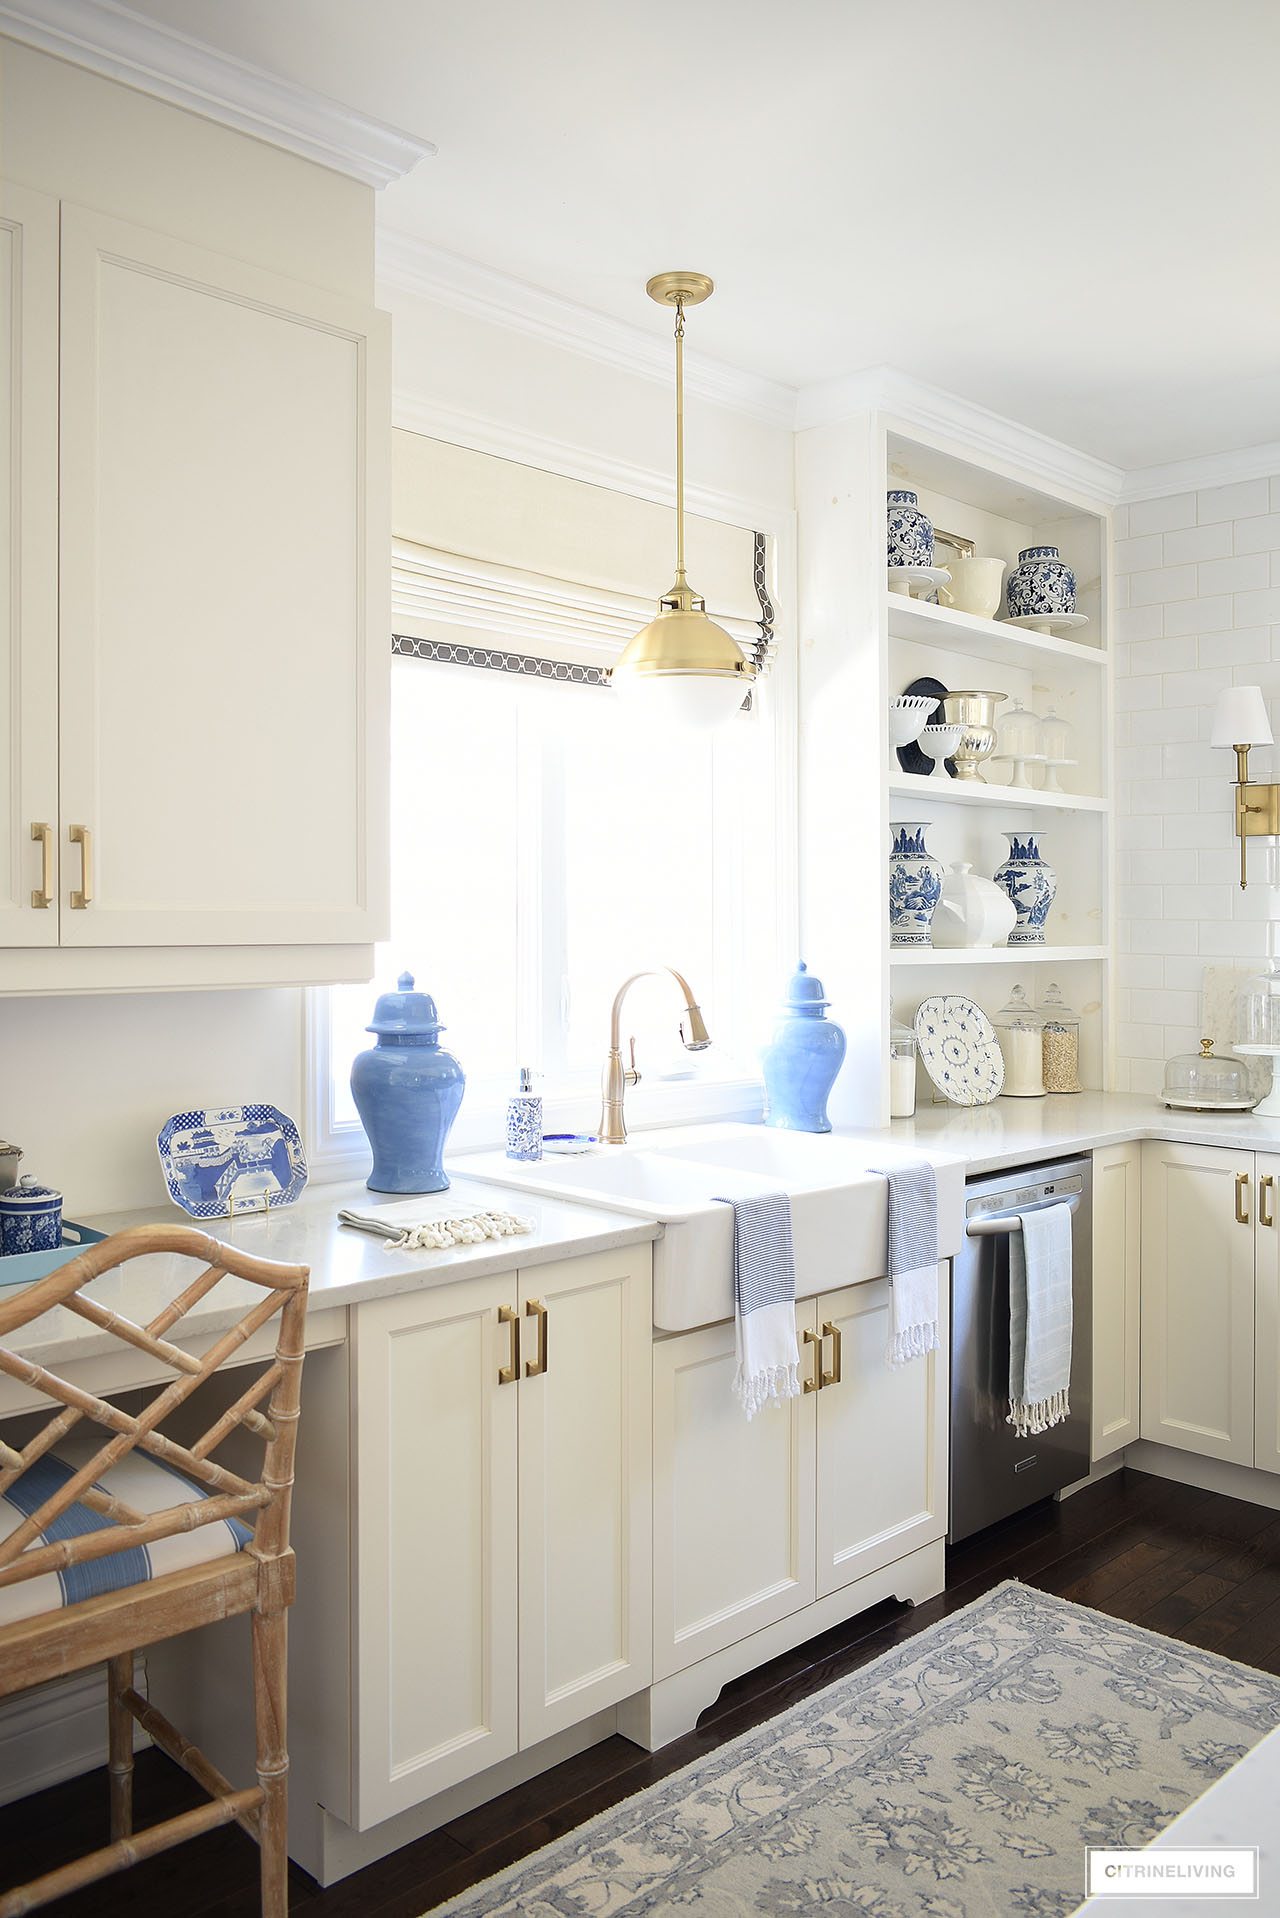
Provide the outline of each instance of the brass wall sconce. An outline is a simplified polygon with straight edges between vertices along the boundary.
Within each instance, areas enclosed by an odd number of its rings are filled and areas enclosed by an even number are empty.
[[[1250,837],[1280,837],[1280,785],[1250,781],[1247,758],[1252,747],[1275,743],[1260,686],[1236,686],[1223,689],[1217,700],[1211,737],[1213,747],[1230,747],[1237,755],[1237,773],[1235,787],[1235,830],[1240,842],[1240,889],[1247,887],[1247,842]]]

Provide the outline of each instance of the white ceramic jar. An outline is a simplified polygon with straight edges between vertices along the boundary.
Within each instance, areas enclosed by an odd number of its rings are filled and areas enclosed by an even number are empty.
[[[932,921],[932,944],[939,948],[987,949],[1005,944],[1016,923],[1017,912],[1006,892],[993,881],[974,873],[970,863],[961,861],[952,865],[942,881],[941,896]]]

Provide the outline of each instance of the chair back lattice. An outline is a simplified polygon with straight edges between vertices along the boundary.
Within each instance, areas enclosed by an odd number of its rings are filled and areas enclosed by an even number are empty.
[[[0,1440],[0,1494],[5,1493],[83,1419],[107,1429],[104,1441],[91,1458],[38,1504],[0,1544],[0,1587],[130,1550],[222,1520],[237,1518],[253,1526],[252,1554],[271,1559],[287,1552],[309,1268],[255,1258],[189,1227],[151,1226],[125,1230],[93,1245],[64,1267],[0,1303],[0,1372],[62,1406],[20,1450]],[[123,1343],[159,1361],[174,1375],[138,1414],[129,1414],[7,1347],[2,1341],[59,1306]],[[276,1314],[280,1320],[274,1359],[194,1443],[184,1444],[161,1433],[159,1426]],[[138,1325],[85,1295],[94,1280],[137,1257],[164,1253],[199,1262],[204,1267],[148,1325]],[[148,1515],[137,1511],[97,1483],[134,1448],[172,1466],[202,1486],[205,1494]],[[201,1358],[170,1341],[167,1335],[229,1275],[265,1291]],[[261,1477],[251,1481],[209,1456],[238,1427],[263,1441]],[[46,1544],[39,1541],[74,1503],[110,1521],[106,1527]],[[256,1408],[271,1393],[266,1413]]]

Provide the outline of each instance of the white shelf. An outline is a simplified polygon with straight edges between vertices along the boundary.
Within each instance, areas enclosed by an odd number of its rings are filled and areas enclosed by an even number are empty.
[[[968,655],[984,663],[1015,667],[1029,665],[1031,655],[1039,654],[1099,667],[1106,666],[1107,654],[1103,648],[1015,627],[1003,622],[988,620],[886,590],[889,636],[922,642]]]
[[[936,803],[1027,808],[1071,812],[1102,813],[1108,811],[1109,801],[1097,796],[1047,792],[986,782],[982,783],[908,774],[900,771],[887,781],[890,794],[908,796]]]
[[[1008,964],[1015,965],[1108,959],[1111,949],[1100,945],[1076,946],[1024,946],[972,949],[890,948],[890,966],[919,967]]]

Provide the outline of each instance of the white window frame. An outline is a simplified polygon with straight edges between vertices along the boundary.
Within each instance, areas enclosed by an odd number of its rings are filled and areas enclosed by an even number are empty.
[[[797,650],[795,642],[794,515],[764,516],[753,510],[749,520],[770,539],[776,651],[760,700],[771,720],[774,807],[768,855],[773,863],[774,974],[779,986],[799,956],[797,708]],[[321,1181],[365,1176],[372,1156],[360,1125],[334,1123],[329,987],[314,987],[305,992],[305,1072],[308,1153],[312,1176]],[[762,1080],[755,1073],[705,1081],[647,1080],[628,1095],[628,1123],[631,1130],[726,1119],[758,1120],[761,1115]],[[466,1099],[450,1136],[449,1156],[499,1146],[504,1139],[505,1097],[491,1101]],[[595,1131],[599,1116],[598,1089],[544,1092],[544,1125],[548,1131]],[[601,1033],[600,1059],[603,1066],[608,1034]],[[525,980],[519,989],[532,994],[536,984]],[[613,696],[603,688],[596,696],[605,700]]]

